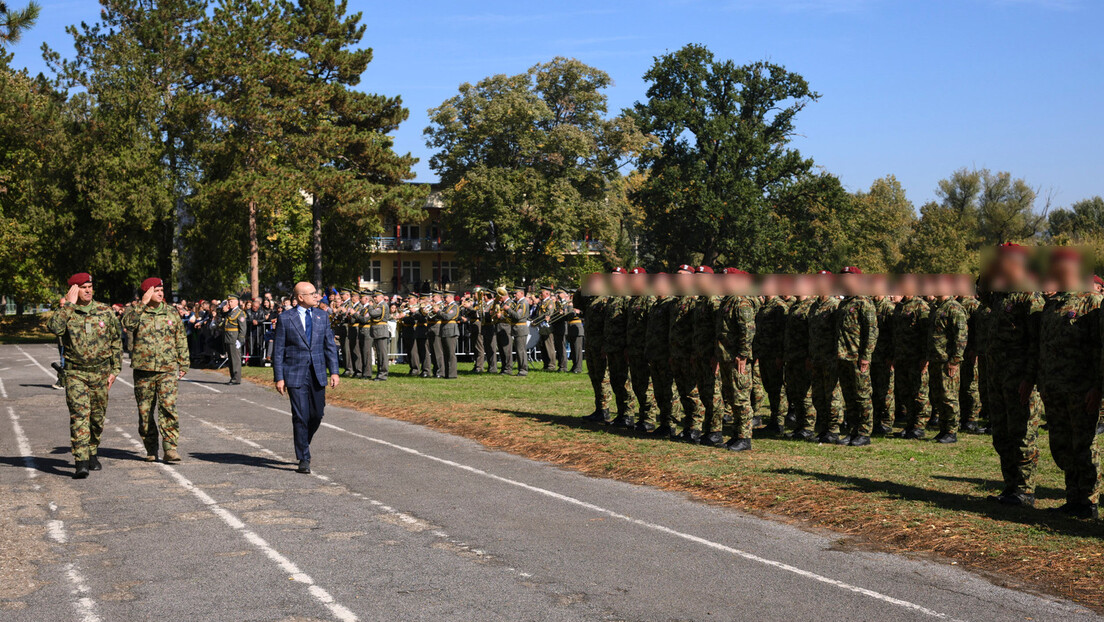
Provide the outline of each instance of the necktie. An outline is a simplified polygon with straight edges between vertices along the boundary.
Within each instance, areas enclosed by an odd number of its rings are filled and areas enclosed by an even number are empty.
[[[305,331],[308,342],[311,338],[312,328],[312,312],[308,309],[305,316],[305,325],[306,329]]]

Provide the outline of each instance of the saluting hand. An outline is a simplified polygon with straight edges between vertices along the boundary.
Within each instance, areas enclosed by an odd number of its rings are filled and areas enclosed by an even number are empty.
[[[69,304],[74,304],[78,301],[79,286],[73,284],[68,291],[64,299]]]

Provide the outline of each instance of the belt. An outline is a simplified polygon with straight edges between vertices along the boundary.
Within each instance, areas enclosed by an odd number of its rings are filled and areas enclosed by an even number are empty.
[[[572,324],[581,324],[582,322],[582,320],[571,320],[567,323]]]
[[[77,363],[67,358],[65,361],[65,369],[72,369],[76,371],[98,371],[110,367],[110,359],[106,359],[102,361],[90,363]]]
[[[442,323],[446,324],[454,324],[458,323],[454,320],[449,320]]]
[[[527,322],[524,322],[520,323],[512,323],[513,326],[527,326],[530,324]]]
[[[385,321],[375,321],[368,324],[371,326],[376,326],[386,324],[388,323]]]
[[[225,328],[224,331],[227,332],[239,332],[239,329],[237,328]]]

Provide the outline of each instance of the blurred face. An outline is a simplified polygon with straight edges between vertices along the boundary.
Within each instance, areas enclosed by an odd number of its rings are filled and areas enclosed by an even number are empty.
[[[164,300],[164,290],[163,286],[153,287],[153,292],[151,296],[150,303],[153,305],[160,305]]]
[[[672,291],[671,280],[667,275],[656,275],[652,282],[653,291],[655,295],[663,297],[670,296]]]
[[[633,296],[640,296],[646,294],[648,287],[648,275],[644,274],[635,274],[628,277],[630,281],[630,290]]]
[[[716,294],[718,289],[717,280],[713,274],[703,273],[695,273],[694,285],[697,289],[699,295],[706,296],[711,296]]]
[[[1066,291],[1075,291],[1081,288],[1081,260],[1071,257],[1058,257],[1051,260],[1048,272],[1049,280],[1053,281],[1057,290]]]
[[[619,273],[615,273],[610,276],[609,280],[610,294],[616,296],[621,296],[626,295],[628,290],[625,276]]]
[[[254,310],[258,310],[261,308],[262,300],[261,298],[255,298],[252,302],[252,309]]]
[[[815,280],[816,294],[823,298],[829,297],[834,293],[833,288],[834,280],[832,274],[817,275]]]
[[[77,295],[78,303],[83,306],[88,304],[92,301],[94,290],[92,283],[89,282],[79,286]]]

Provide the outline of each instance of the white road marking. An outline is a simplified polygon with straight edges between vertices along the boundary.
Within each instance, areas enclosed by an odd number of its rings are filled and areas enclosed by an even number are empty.
[[[270,545],[260,536],[248,528],[245,523],[231,512],[220,506],[217,501],[185,477],[176,468],[164,463],[157,463],[178,485],[190,492],[214,514],[262,552],[272,561],[291,576],[294,581],[307,584],[310,595],[323,605],[341,622],[355,622],[359,619],[353,612],[336,601],[328,591],[316,584],[310,576],[300,570],[298,566]],[[120,427],[115,425],[115,430],[139,450],[144,448],[140,442]]]
[[[221,393],[222,391],[213,387],[207,385],[191,379],[186,378],[182,378],[181,380],[195,385],[215,393]]]
[[[35,479],[38,475],[38,471],[35,467],[33,454],[31,450],[28,438],[19,422],[19,417],[12,406],[8,406],[7,411],[13,427],[17,448],[22,459],[29,479]]]
[[[8,395],[4,386],[3,381],[4,380],[0,379],[0,397],[5,398],[3,399],[8,399]],[[8,368],[3,368],[6,369]]]
[[[49,376],[56,378],[56,374],[48,369],[40,363],[31,355],[25,351],[22,347],[17,345],[16,349],[20,352],[36,366]]]

